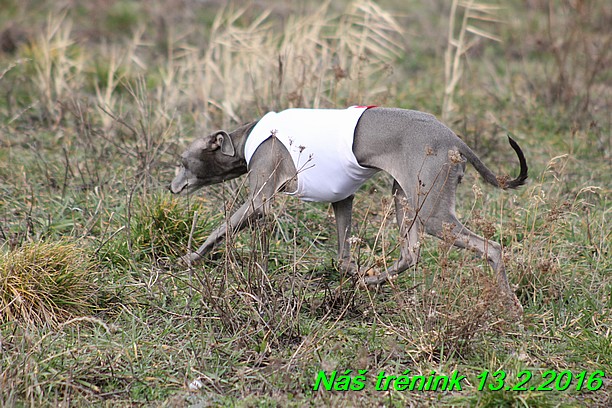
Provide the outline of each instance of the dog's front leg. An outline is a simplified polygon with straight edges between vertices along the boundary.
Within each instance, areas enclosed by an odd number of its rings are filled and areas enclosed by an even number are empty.
[[[272,200],[277,191],[289,181],[295,178],[296,171],[289,154],[281,144],[270,139],[260,146],[251,161],[251,169],[248,176],[250,198],[230,217],[229,221],[223,224],[215,230],[198,250],[184,256],[181,261],[187,263],[198,261],[224,239],[229,231],[235,233],[260,218],[264,217],[269,213]]]
[[[181,262],[188,265],[195,262],[199,261],[205,254],[209,252],[226,237],[228,228],[234,232],[238,232],[261,214],[258,212],[254,211],[254,207],[253,200],[248,200],[235,212],[231,216],[228,222],[224,223],[211,233],[204,243],[195,251],[181,257]]]
[[[338,239],[338,263],[339,261],[341,271],[354,275],[357,273],[357,266],[351,259],[349,238],[351,233],[352,209],[352,205],[354,196],[352,195],[345,199],[337,202],[332,203],[335,215]]]

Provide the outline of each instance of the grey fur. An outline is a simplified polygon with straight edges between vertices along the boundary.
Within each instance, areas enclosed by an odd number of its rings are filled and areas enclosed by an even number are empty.
[[[501,246],[497,243],[478,236],[460,223],[455,214],[455,190],[466,169],[466,161],[471,163],[489,184],[502,188],[517,188],[527,179],[527,165],[521,149],[513,140],[509,140],[520,161],[520,174],[516,179],[505,181],[496,177],[460,138],[432,115],[416,111],[388,108],[371,108],[364,112],[355,130],[353,151],[360,165],[379,169],[393,176],[393,193],[400,232],[400,258],[387,270],[375,276],[361,276],[350,256],[349,245],[353,196],[332,204],[336,219],[338,239],[338,259],[343,270],[357,276],[366,284],[379,284],[415,265],[419,257],[419,237],[424,232],[442,239],[448,239],[449,232],[457,247],[471,249],[483,255],[496,273],[501,298],[511,314],[518,316],[522,314],[522,308],[508,282],[503,263]],[[191,263],[199,260],[226,236],[228,227],[237,232],[250,222],[269,213],[271,199],[277,191],[295,191],[296,170],[288,151],[275,138],[270,138],[259,147],[251,160],[248,178],[250,197],[230,218],[229,222],[218,227],[198,250],[184,256],[183,261]],[[244,143],[256,121],[228,133],[221,131],[197,140],[182,154],[182,168],[169,187],[173,194],[190,194],[203,186],[221,182],[248,172],[244,155]]]

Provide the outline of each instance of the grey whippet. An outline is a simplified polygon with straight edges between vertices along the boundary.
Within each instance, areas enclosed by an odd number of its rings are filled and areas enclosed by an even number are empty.
[[[520,173],[517,178],[497,177],[457,135],[432,115],[416,111],[390,108],[372,108],[364,111],[355,128],[352,149],[359,165],[389,173],[394,180],[392,189],[400,235],[400,258],[387,270],[375,276],[359,274],[350,257],[350,243],[353,195],[332,204],[337,226],[339,263],[342,270],[357,276],[366,284],[379,284],[416,264],[419,258],[419,236],[424,232],[446,240],[450,232],[455,246],[476,251],[485,257],[495,272],[502,302],[512,315],[521,316],[522,308],[508,282],[502,258],[501,246],[472,232],[457,219],[455,213],[455,197],[456,187],[463,177],[467,159],[489,184],[503,189],[519,187],[525,183],[528,168],[523,154],[517,143],[509,137],[510,144],[517,154],[520,164]],[[232,179],[248,172],[249,198],[230,218],[228,222],[217,228],[197,251],[185,255],[182,260],[189,263],[199,260],[225,237],[228,230],[236,232],[257,218],[264,216],[269,212],[271,198],[279,191],[296,191],[296,167],[286,147],[271,137],[260,145],[247,165],[244,152],[247,139],[257,122],[253,122],[242,126],[230,133],[219,131],[196,140],[182,155],[182,167],[170,186],[171,193],[187,195],[204,186]]]

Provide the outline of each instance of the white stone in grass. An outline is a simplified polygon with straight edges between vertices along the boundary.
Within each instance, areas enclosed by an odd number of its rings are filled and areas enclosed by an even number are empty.
[[[190,383],[189,382],[188,389],[191,391],[197,391],[203,387],[203,383],[198,379],[197,378]]]

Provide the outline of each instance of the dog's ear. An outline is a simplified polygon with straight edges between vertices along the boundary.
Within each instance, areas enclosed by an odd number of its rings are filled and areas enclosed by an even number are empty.
[[[231,138],[227,132],[223,131],[219,131],[215,133],[213,142],[216,148],[220,148],[221,153],[228,156],[235,156],[235,149]]]

